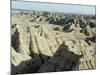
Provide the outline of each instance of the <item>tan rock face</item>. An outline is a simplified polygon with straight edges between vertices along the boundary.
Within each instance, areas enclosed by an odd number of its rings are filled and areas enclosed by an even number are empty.
[[[96,65],[95,60],[96,62],[95,55],[96,44],[95,40],[96,36],[94,23],[92,23],[92,28],[90,25],[89,27],[89,23],[82,23],[81,22],[79,19],[75,18],[72,15],[73,19],[63,19],[67,17],[60,13],[58,14],[53,13],[53,14],[48,13],[48,15],[44,14],[46,15],[42,16],[41,15],[43,12],[40,12],[41,14],[37,14],[29,12],[26,14],[18,12],[18,13],[13,12],[12,19],[11,34],[11,56],[12,74],[21,74],[28,73],[47,72],[65,71],[76,70],[95,69],[96,67]],[[79,16],[86,20],[85,22],[87,22],[87,20],[84,18],[87,16]],[[68,26],[66,25],[71,24]],[[92,19],[90,18],[89,18],[90,20]],[[80,26],[83,25],[85,26]],[[90,17],[89,15],[88,17]],[[70,18],[69,16],[68,18]],[[86,25],[84,24],[88,24]]]

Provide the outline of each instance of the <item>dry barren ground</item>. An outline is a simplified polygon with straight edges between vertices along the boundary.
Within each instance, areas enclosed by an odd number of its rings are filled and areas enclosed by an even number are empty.
[[[32,73],[51,72],[64,71],[83,70],[90,69],[88,70],[95,69],[96,67],[95,57],[96,45],[96,34],[95,29],[96,31],[95,15],[82,15],[74,14],[56,13],[37,11],[29,11],[13,10],[12,12],[12,16],[11,35],[11,66],[12,74],[17,74]]]

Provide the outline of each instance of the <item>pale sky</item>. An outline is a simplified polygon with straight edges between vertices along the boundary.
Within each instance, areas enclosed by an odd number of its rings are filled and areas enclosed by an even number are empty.
[[[16,9],[29,10],[34,10],[47,11],[60,12],[68,13],[72,13],[76,14],[74,13],[79,14],[84,14],[95,15],[95,9],[96,11],[95,6],[82,5],[78,5],[64,4],[60,4],[48,3],[44,3],[40,2],[42,3],[38,2],[36,2],[32,1],[34,2],[24,1],[12,1],[12,9]]]

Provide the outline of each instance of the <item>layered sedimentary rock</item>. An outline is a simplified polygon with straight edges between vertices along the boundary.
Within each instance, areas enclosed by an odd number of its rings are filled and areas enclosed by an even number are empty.
[[[91,19],[96,20],[90,16],[85,16],[79,15],[75,17],[75,16],[76,15],[72,16],[73,15],[67,16],[67,14],[55,13],[51,13],[47,12],[43,13],[43,12],[38,13],[36,12],[32,13],[32,11],[26,13],[22,12],[16,12],[18,13],[13,12],[12,19],[13,20],[11,28],[11,50],[12,54],[11,56],[12,70],[12,74],[30,73],[45,72],[67,71],[72,70],[77,70],[94,69],[96,68],[95,57],[95,47],[96,43],[95,38],[96,38],[95,27],[96,27],[94,21],[90,21],[93,20]],[[88,19],[85,18],[87,17]]]

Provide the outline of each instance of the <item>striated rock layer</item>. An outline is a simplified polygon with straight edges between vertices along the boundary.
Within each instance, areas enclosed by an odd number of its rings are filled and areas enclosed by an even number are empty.
[[[90,69],[88,70],[95,69],[96,67],[95,51],[96,49],[96,39],[95,41],[96,35],[95,30],[96,26],[95,25],[95,16],[76,15],[69,15],[61,13],[56,13],[42,12],[38,13],[34,11],[27,11],[25,14],[25,11],[21,12],[21,11],[17,12],[12,12],[12,16],[11,35],[11,66],[12,74],[17,74],[32,73],[51,72],[64,71],[83,70]]]

